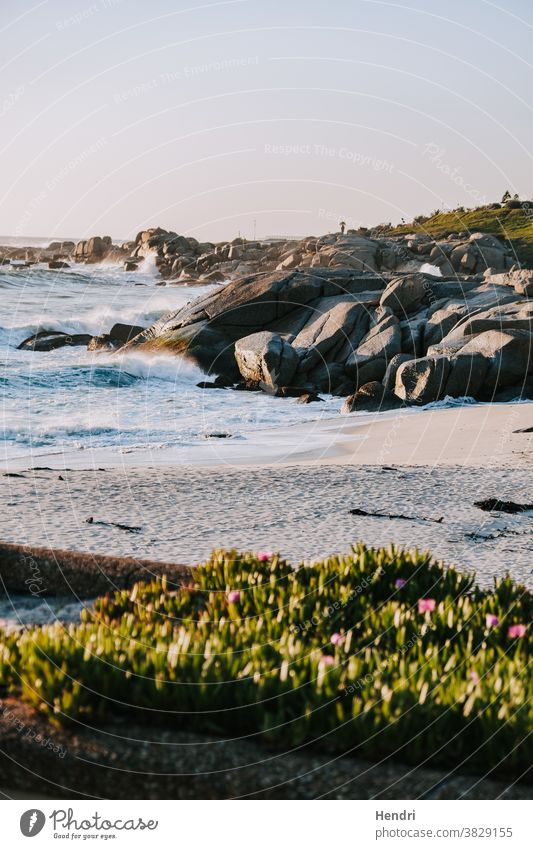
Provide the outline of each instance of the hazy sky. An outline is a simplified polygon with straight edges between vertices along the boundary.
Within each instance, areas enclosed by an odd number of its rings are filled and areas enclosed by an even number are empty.
[[[336,229],[341,217],[351,226],[398,220],[445,206],[470,206],[500,198],[505,189],[533,196],[533,50],[533,5],[530,0],[407,0],[231,0],[222,3],[199,0],[0,0],[1,133],[0,234],[81,236],[96,234],[130,238],[141,228],[157,225],[207,239],[233,238],[237,233],[260,236],[317,234]]]

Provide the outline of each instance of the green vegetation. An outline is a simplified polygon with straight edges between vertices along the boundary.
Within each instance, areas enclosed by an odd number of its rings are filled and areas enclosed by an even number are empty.
[[[142,583],[98,600],[79,625],[39,627],[1,638],[0,647],[0,688],[25,699],[63,723],[75,717],[86,721],[121,716],[226,735],[261,735],[267,742],[287,748],[312,741],[332,751],[349,752],[374,760],[396,754],[405,761],[463,765],[486,772],[493,767],[519,777],[532,761],[531,737],[533,710],[528,662],[532,648],[531,628],[533,595],[507,578],[496,583],[492,592],[478,588],[472,577],[444,567],[429,556],[392,547],[378,550],[358,545],[351,555],[293,569],[277,555],[219,551],[196,571],[189,587],[169,589],[165,580]]]
[[[444,238],[451,234],[466,231],[470,234],[476,232],[492,234],[504,239],[510,243],[519,261],[529,267],[533,267],[533,202],[528,205],[524,203],[521,208],[510,208],[505,205],[495,209],[489,206],[468,210],[461,208],[446,212],[437,211],[429,217],[419,216],[411,223],[393,227],[377,228],[381,235],[404,235],[415,232],[426,234],[436,238]]]

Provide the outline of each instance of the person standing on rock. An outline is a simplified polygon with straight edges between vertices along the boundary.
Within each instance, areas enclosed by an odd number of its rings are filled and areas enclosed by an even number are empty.
[[[346,226],[346,222],[342,221],[341,220],[339,224],[340,228],[341,234],[344,235]]]

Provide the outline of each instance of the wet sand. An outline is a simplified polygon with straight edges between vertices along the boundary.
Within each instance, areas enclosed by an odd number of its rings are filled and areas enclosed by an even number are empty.
[[[1,536],[5,541],[185,563],[199,563],[216,547],[277,550],[294,563],[348,550],[359,539],[370,545],[398,544],[431,551],[435,557],[476,572],[482,585],[507,572],[532,587],[533,539],[533,514],[483,513],[473,502],[489,497],[531,503],[533,433],[513,433],[533,424],[532,404],[427,411],[359,423],[350,417],[319,423],[310,430],[327,429],[330,448],[315,457],[305,444],[305,428],[295,428],[302,450],[265,463],[261,454],[256,463],[223,461],[224,447],[216,446],[218,464],[210,464],[95,465],[103,459],[85,456],[85,471],[57,463],[57,468],[32,470],[20,463],[18,477],[0,477],[3,511]],[[370,513],[397,514],[406,518],[351,515],[354,508]],[[116,527],[112,522],[140,528],[133,532]]]

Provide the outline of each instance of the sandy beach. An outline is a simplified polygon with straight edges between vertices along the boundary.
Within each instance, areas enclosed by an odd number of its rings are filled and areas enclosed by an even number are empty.
[[[141,452],[119,455],[103,452],[67,454],[20,458],[10,463],[0,480],[4,510],[3,535],[4,541],[188,563],[200,562],[216,547],[280,550],[292,563],[345,551],[358,539],[372,545],[398,544],[431,551],[437,558],[475,572],[483,585],[508,571],[516,580],[532,585],[533,518],[529,512],[516,515],[483,512],[473,504],[484,497],[531,503],[531,464],[533,433],[519,432],[533,426],[533,405],[523,404],[481,405],[370,416],[339,417],[283,430],[258,432],[252,440],[212,439],[204,446],[178,452]],[[359,516],[349,513],[353,508],[381,516]],[[123,530],[112,523],[133,526],[134,531]]]

